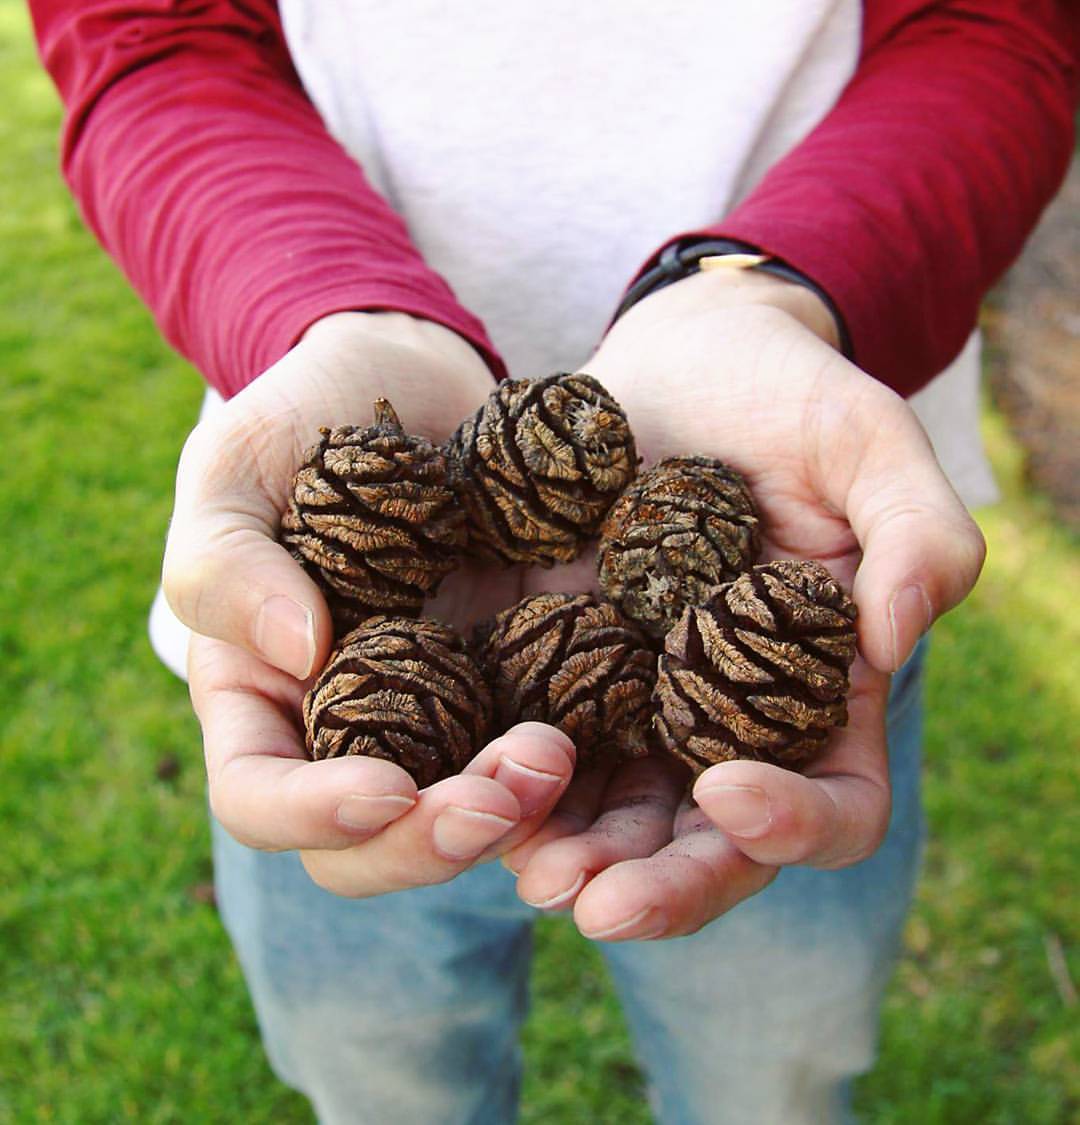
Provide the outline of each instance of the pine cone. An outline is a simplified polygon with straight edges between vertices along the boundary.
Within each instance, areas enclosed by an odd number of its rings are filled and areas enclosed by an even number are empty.
[[[753,564],[760,549],[757,512],[747,486],[738,473],[718,461],[704,457],[681,457],[665,459],[641,476],[619,497],[602,525],[598,557],[599,581],[606,595],[653,638],[659,640],[676,624],[686,606],[702,604],[717,585],[730,581]]]
[[[315,759],[360,755],[386,759],[403,767],[421,788],[459,772],[477,753],[488,737],[492,715],[491,695],[481,671],[460,634],[439,622],[379,615],[368,619],[363,626],[345,636],[303,701],[308,752]]]
[[[595,532],[610,505],[635,474],[637,459],[634,441],[623,410],[596,380],[586,375],[558,374],[539,380],[503,381],[476,414],[462,424],[450,442],[450,453],[462,466],[470,552],[486,561],[537,563],[547,566],[572,560]]]
[[[703,607],[690,607],[666,639],[657,679],[655,729],[661,745],[698,772],[718,762],[735,758],[756,759],[790,767],[802,766],[823,749],[830,728],[845,724],[848,670],[856,652],[855,605],[823,567],[815,562],[780,561],[762,565],[719,588]]]
[[[384,398],[374,403],[374,424],[366,429],[349,426],[321,430],[321,441],[307,452],[305,462],[294,478],[291,502],[282,522],[281,539],[318,583],[325,594],[339,635],[376,613],[418,616],[425,597],[433,594],[444,576],[456,567],[465,538],[464,516],[456,493],[454,472],[443,451],[426,439],[405,433],[391,404]]]
[[[527,597],[477,631],[481,658],[494,689],[497,728],[504,731],[518,721],[531,720],[552,724],[570,737],[576,745],[579,766],[611,753],[629,757],[644,754],[650,724],[656,660],[644,637],[610,605],[587,595],[549,593]]]

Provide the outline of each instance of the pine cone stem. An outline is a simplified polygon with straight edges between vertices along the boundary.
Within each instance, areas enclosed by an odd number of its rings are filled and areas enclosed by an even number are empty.
[[[395,429],[404,433],[399,417],[391,403],[386,397],[380,397],[373,403],[373,423],[375,427],[387,429]]]

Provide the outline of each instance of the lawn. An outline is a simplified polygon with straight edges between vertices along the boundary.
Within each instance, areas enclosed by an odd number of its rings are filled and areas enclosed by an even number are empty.
[[[84,230],[56,172],[57,102],[33,55],[22,5],[0,0],[0,523],[5,538],[0,583],[0,810],[8,841],[0,852],[0,1122],[309,1122],[304,1101],[276,1084],[262,1058],[240,976],[207,894],[210,869],[198,735],[183,689],[155,660],[145,638],[146,611],[155,589],[176,456],[202,394],[199,378],[161,343],[147,314]],[[1021,456],[997,415],[987,410],[987,436],[1005,493],[1002,505],[980,515],[990,543],[990,564],[972,599],[939,627],[932,659],[926,785],[931,837],[918,903],[907,929],[905,953],[886,1003],[880,1063],[859,1089],[862,1114],[870,1122],[1055,1123],[1080,1120],[1080,1014],[1072,982],[1080,979],[1078,687],[1080,552],[1024,483]],[[528,1045],[525,1122],[648,1122],[632,1050],[596,953],[556,919],[540,924]]]

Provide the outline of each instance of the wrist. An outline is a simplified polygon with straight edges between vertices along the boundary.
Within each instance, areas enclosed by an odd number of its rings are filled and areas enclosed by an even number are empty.
[[[404,312],[384,310],[348,310],[329,314],[312,323],[300,339],[305,342],[320,344],[336,344],[347,347],[381,339],[400,346],[437,353],[447,361],[463,367],[473,366],[483,370],[489,384],[492,380],[490,371],[481,353],[463,336],[438,322]]]
[[[615,315],[616,321],[641,301],[671,287],[679,289],[684,299],[688,292],[714,292],[712,299],[715,304],[755,304],[781,310],[850,359],[851,343],[841,314],[828,294],[811,278],[786,262],[761,251],[754,245],[726,238],[705,238],[694,235],[686,235],[667,244],[627,289]],[[686,286],[686,282],[702,273],[718,275],[715,283]]]
[[[828,305],[813,291],[799,284],[753,270],[728,268],[699,271],[646,295],[622,315],[611,327],[610,332],[623,322],[638,322],[643,318],[668,320],[673,317],[706,316],[722,311],[735,313],[740,309],[770,309],[784,313],[835,349],[839,349],[840,336],[836,320]]]
[[[281,380],[299,387],[304,403],[314,394],[322,403],[318,424],[359,424],[368,417],[372,401],[379,397],[389,398],[411,431],[441,442],[451,434],[460,420],[483,403],[495,384],[490,370],[479,352],[463,336],[436,322],[398,312],[349,311],[330,314],[312,323],[297,344],[278,366]],[[276,371],[272,369],[258,383]]]
[[[775,308],[788,314],[833,348],[840,348],[839,326],[831,309],[817,293],[803,285],[751,269],[719,269],[704,270],[678,282],[671,288],[683,290],[683,298],[705,309],[723,307],[755,306]]]

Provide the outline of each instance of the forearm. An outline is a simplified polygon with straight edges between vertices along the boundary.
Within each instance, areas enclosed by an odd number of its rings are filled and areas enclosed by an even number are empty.
[[[412,245],[404,225],[325,129],[292,70],[272,3],[202,5],[197,15],[175,14],[111,0],[90,4],[61,0],[35,0],[32,7],[42,55],[66,105],[63,168],[89,224],[152,309],[166,337],[228,397],[285,353],[313,321],[341,309],[398,310],[444,324],[472,343],[497,371],[500,365],[478,320],[460,307],[446,283],[428,268]]]

